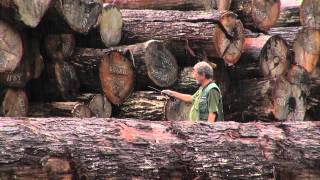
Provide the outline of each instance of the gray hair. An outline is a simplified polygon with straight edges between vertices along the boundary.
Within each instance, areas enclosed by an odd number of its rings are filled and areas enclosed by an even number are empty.
[[[212,79],[213,77],[213,70],[212,66],[208,63],[204,61],[202,61],[198,63],[194,66],[194,68],[197,72],[199,75],[203,75],[207,78],[205,79]]]

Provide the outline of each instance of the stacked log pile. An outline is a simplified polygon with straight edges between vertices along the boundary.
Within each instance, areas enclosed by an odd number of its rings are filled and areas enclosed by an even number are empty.
[[[0,5],[0,29],[1,35],[0,52],[0,75],[2,110],[3,116],[24,116],[47,117],[69,116],[82,117],[108,117],[131,118],[155,120],[186,120],[191,105],[163,96],[158,92],[153,91],[150,86],[160,89],[172,89],[185,93],[193,94],[199,87],[192,76],[192,65],[203,60],[211,63],[215,70],[215,79],[222,90],[226,119],[247,122],[253,120],[265,121],[318,119],[319,99],[318,87],[319,73],[319,0],[290,1],[270,0],[250,0],[230,1],[220,0],[192,1],[170,0],[149,1],[139,0],[134,1],[118,0],[65,1],[51,0],[42,1],[32,0],[28,3],[17,0],[1,0]],[[88,93],[93,95],[83,99],[83,95]]]

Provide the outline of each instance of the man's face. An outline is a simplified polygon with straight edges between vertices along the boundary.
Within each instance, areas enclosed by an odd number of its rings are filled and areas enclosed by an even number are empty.
[[[204,83],[205,77],[204,75],[199,75],[197,69],[195,68],[193,68],[193,76],[195,80],[196,80],[198,85],[202,85],[203,81]]]

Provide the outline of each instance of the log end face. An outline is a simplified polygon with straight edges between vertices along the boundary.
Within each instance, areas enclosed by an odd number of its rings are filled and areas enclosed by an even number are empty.
[[[124,102],[124,101],[131,93],[133,91],[135,78],[133,69],[132,62],[129,60],[119,52],[113,51],[103,57],[99,66],[99,74],[102,88],[105,94],[108,99],[113,104],[120,104]]]
[[[9,117],[26,117],[28,114],[28,98],[24,90],[18,89],[8,89],[6,92],[2,105],[3,107],[3,112],[4,116]]]
[[[92,117],[92,115],[91,111],[89,107],[83,104],[76,104],[72,110],[71,113],[73,117],[80,118],[88,118]]]
[[[110,47],[119,44],[122,34],[122,25],[123,27],[122,15],[120,11],[117,7],[113,6],[107,6],[103,8],[100,26],[100,36],[106,47]]]
[[[146,43],[145,63],[147,67],[148,74],[153,83],[160,87],[168,87],[172,85],[177,79],[178,73],[178,67],[177,62],[175,58],[167,48],[159,41],[151,40]]]
[[[110,118],[112,114],[112,106],[105,96],[101,94],[96,94],[92,99],[89,104],[89,107],[94,116],[98,118]]]
[[[279,17],[281,8],[281,4],[280,0],[253,0],[252,2],[252,6],[251,15],[255,25],[257,28],[263,31],[267,31],[270,28],[275,24]]]
[[[191,103],[185,103],[181,101],[177,100],[169,99],[166,102],[165,107],[165,111],[164,109],[166,120],[173,121],[184,121],[189,120],[189,115],[192,105]]]
[[[318,0],[304,0],[301,6],[300,11],[300,21],[303,26],[311,29],[315,29],[320,30],[320,1]]]

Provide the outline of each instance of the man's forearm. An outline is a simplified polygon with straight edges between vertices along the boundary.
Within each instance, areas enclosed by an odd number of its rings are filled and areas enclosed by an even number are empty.
[[[192,96],[188,94],[185,94],[174,91],[171,91],[170,95],[182,101],[190,103],[192,102]]]
[[[210,123],[214,123],[216,121],[216,117],[217,117],[216,113],[209,113],[208,116],[208,122]]]

